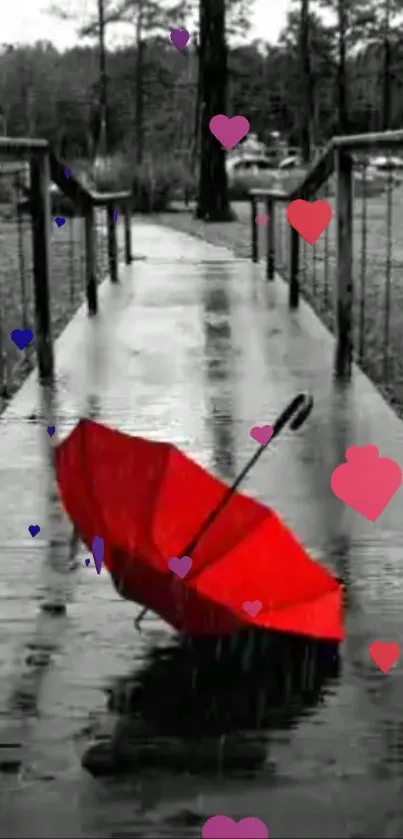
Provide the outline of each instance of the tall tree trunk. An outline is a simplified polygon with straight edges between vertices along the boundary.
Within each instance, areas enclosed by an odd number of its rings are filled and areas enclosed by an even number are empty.
[[[195,57],[197,62],[197,71],[196,94],[195,98],[194,121],[190,157],[190,166],[192,174],[195,173],[198,156],[198,151],[200,132],[200,120],[201,104],[200,97],[201,89],[200,50],[200,46],[196,36],[194,40]]]
[[[226,113],[227,65],[227,54],[225,38],[225,0],[200,0],[200,60],[199,64],[200,80],[201,122],[199,182],[198,202],[196,212],[196,216],[207,221],[230,221],[236,218],[230,207],[228,196],[228,186],[225,162],[225,151],[209,129],[209,122],[213,116]]]
[[[98,0],[99,45],[99,59],[100,63],[99,68],[99,109],[100,113],[99,118],[100,119],[97,155],[105,157],[107,153],[108,141],[107,118],[107,99],[108,97],[107,90],[106,57],[105,40],[105,29],[104,6],[104,0]]]
[[[302,159],[304,164],[309,164],[311,156],[311,139],[313,119],[313,92],[311,68],[309,48],[309,30],[310,26],[309,17],[309,0],[301,0],[300,33],[300,51],[301,69],[303,85],[303,92],[301,116],[301,145]]]
[[[135,86],[135,157],[137,165],[141,165],[144,153],[144,101],[143,78],[144,52],[145,45],[142,37],[143,23],[143,12],[142,3],[140,2],[137,13],[136,30],[136,53]]]
[[[390,0],[386,0],[383,33],[383,58],[382,81],[382,130],[385,131],[389,129],[390,125],[390,107],[391,103],[390,90],[390,77],[391,55],[390,32]]]
[[[338,0],[338,50],[337,81],[338,103],[338,131],[341,136],[348,132],[347,106],[346,97],[346,32],[347,26],[346,15],[345,0]]]

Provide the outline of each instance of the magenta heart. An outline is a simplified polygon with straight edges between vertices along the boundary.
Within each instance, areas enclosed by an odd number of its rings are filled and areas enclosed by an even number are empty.
[[[184,556],[179,558],[175,557],[171,558],[168,563],[169,568],[171,571],[182,579],[186,576],[192,566],[192,560],[189,556]]]
[[[202,839],[268,839],[269,832],[265,824],[259,819],[252,817],[246,818],[237,822],[227,816],[217,815],[207,820],[202,828]]]
[[[188,42],[190,37],[190,33],[185,29],[173,29],[170,34],[170,38],[172,43],[178,48],[176,49],[182,49],[186,46]]]
[[[211,132],[222,144],[228,150],[234,148],[248,133],[250,129],[250,123],[244,116],[237,116],[230,118],[223,114],[219,114],[210,119],[209,126]]]
[[[265,425],[260,427],[258,426],[253,427],[250,432],[250,436],[257,442],[261,445],[264,445],[268,443],[273,435],[274,431],[273,427],[269,425]]]
[[[261,611],[262,607],[262,602],[258,600],[253,601],[244,601],[243,606],[244,611],[252,617],[254,617]]]

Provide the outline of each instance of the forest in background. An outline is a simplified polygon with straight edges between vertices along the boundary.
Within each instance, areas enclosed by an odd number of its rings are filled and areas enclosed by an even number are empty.
[[[292,147],[300,144],[301,127],[309,114],[312,146],[321,146],[335,133],[355,133],[403,126],[403,46],[400,37],[402,0],[332,0],[325,5],[334,9],[334,24],[326,24],[321,17],[321,0],[292,2],[285,26],[275,46],[256,40],[248,43],[248,4],[241,0],[226,0],[227,52],[228,77],[226,94],[228,115],[241,114],[249,119],[252,131],[266,143],[271,132],[279,131]],[[109,154],[123,157],[138,167],[179,164],[184,178],[193,176],[197,160],[199,51],[197,30],[183,53],[176,50],[164,32],[175,26],[185,26],[187,7],[185,2],[167,10],[165,0],[126,0],[106,13],[106,27],[123,20],[132,25],[133,43],[107,52],[107,138]],[[32,46],[2,45],[0,52],[0,98],[4,132],[11,136],[46,137],[64,159],[90,159],[95,155],[99,133],[99,52],[97,44],[97,17],[80,32],[94,37],[94,46],[79,45],[60,54],[50,43],[40,42]],[[301,54],[301,26],[305,39],[305,54]],[[234,38],[242,34],[243,45],[234,46]]]

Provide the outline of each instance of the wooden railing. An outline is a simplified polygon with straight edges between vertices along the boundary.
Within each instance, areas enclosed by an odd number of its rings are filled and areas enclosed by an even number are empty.
[[[251,257],[254,262],[258,262],[258,229],[255,221],[261,200],[265,202],[268,218],[266,248],[266,278],[273,281],[276,270],[277,243],[276,234],[278,214],[285,214],[287,206],[296,199],[313,200],[334,174],[336,182],[336,193],[334,217],[330,225],[335,225],[336,250],[335,287],[330,291],[335,293],[334,329],[336,336],[335,371],[337,376],[345,377],[350,375],[354,352],[353,339],[353,298],[354,284],[353,221],[354,173],[358,163],[364,173],[362,177],[362,189],[365,193],[365,173],[368,168],[368,152],[384,154],[394,149],[403,150],[403,130],[334,138],[298,185],[289,191],[277,188],[270,189],[254,189],[249,192],[251,211]],[[295,309],[299,304],[300,292],[304,290],[300,280],[301,258],[301,236],[289,226],[289,264],[286,278],[289,283],[289,307]],[[365,325],[365,279],[367,264],[367,209],[372,199],[368,197],[362,211],[361,260],[360,272],[362,276],[360,292],[364,295],[360,303],[359,319],[360,335],[357,353],[359,362],[364,362]],[[388,228],[387,235],[386,274],[388,287],[391,281],[391,273],[393,237],[391,228],[392,208],[392,175],[388,175],[389,181],[385,180],[385,190],[387,197],[386,223]],[[389,319],[390,293],[386,290],[385,317]],[[385,341],[390,339],[389,320],[385,330]],[[388,357],[389,349],[385,343],[384,357]]]
[[[131,246],[131,195],[130,191],[103,194],[87,189],[72,172],[67,172],[67,164],[58,158],[44,139],[4,138],[0,139],[0,156],[22,157],[29,161],[30,178],[29,197],[32,231],[32,264],[35,316],[35,343],[39,378],[42,383],[51,383],[54,378],[54,362],[51,329],[49,282],[51,269],[50,246],[51,207],[50,200],[50,183],[54,183],[84,217],[85,239],[85,258],[86,296],[89,316],[96,315],[98,309],[95,225],[95,210],[100,207],[106,208],[107,218],[107,242],[109,274],[112,282],[118,282],[118,255],[116,225],[114,215],[116,210],[122,208],[125,228],[125,262],[129,265],[132,259]]]

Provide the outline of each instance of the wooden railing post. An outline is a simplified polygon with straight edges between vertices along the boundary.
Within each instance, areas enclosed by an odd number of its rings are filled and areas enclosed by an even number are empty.
[[[270,197],[266,197],[266,211],[268,219],[267,222],[267,238],[266,243],[267,247],[266,270],[266,278],[269,280],[273,280],[275,271],[275,202]]]
[[[107,203],[107,231],[108,255],[110,278],[113,283],[118,282],[117,246],[116,231],[116,225],[114,215],[114,207],[112,203]]]
[[[124,213],[125,235],[125,262],[128,266],[132,261],[132,249],[131,234],[132,230],[131,221],[131,200],[126,200],[124,204]]]
[[[33,268],[35,319],[36,323],[35,334],[35,340],[40,383],[51,385],[54,379],[54,361],[51,330],[49,288],[50,268],[50,225],[51,221],[50,202],[50,196],[49,157],[47,152],[33,152],[30,161],[31,212],[33,242]]]
[[[290,227],[290,268],[289,291],[289,306],[292,310],[298,308],[300,291],[299,278],[300,248],[300,237],[298,232],[294,229]]]
[[[86,292],[89,315],[95,315],[98,309],[97,288],[96,253],[95,228],[95,219],[94,208],[91,203],[86,210],[84,224],[85,222],[86,270]]]
[[[257,200],[254,195],[250,197],[251,219],[251,258],[254,263],[258,263],[258,234],[257,227],[255,219],[257,214]]]
[[[353,345],[352,303],[353,289],[352,265],[353,253],[352,249],[353,237],[353,199],[352,192],[353,180],[352,175],[353,169],[352,158],[344,149],[340,148],[335,150],[336,158],[336,176],[337,180],[336,203],[337,270],[336,283],[337,306],[336,311],[336,336],[335,373],[337,377],[348,377],[351,373]]]

